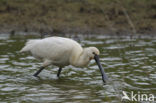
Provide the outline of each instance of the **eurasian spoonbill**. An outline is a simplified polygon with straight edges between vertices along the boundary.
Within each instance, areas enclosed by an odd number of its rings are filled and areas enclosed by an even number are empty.
[[[99,60],[99,56],[100,52],[99,51],[96,47],[92,47],[82,48],[80,44],[77,42],[71,39],[62,37],[47,37],[49,38],[39,39],[29,40],[26,44],[21,50],[20,52],[29,52],[37,59],[39,59],[43,61],[43,63],[41,67],[34,75],[34,76],[38,76],[39,73],[46,67],[50,65],[54,65],[59,67],[58,74],[57,72],[57,77],[59,77],[62,69],[64,66],[71,65],[77,67],[83,67],[87,66],[89,62],[94,58],[100,70],[102,75],[102,79],[104,83],[106,82],[107,78],[107,77],[101,64]]]

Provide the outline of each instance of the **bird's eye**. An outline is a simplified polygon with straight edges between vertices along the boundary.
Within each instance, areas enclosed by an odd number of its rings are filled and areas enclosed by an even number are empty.
[[[91,53],[95,54],[95,52],[93,52]]]

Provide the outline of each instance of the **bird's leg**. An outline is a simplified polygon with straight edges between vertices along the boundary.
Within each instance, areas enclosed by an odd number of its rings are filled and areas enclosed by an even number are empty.
[[[41,67],[33,76],[37,77],[38,75],[45,67]]]
[[[51,64],[51,61],[49,60],[45,60],[40,68],[33,76],[37,77],[38,75],[43,69]]]
[[[57,74],[57,77],[59,77],[61,72],[62,68],[60,67]]]

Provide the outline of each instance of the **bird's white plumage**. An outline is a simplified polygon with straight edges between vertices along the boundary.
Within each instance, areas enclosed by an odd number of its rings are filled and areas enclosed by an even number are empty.
[[[47,66],[51,64],[61,67],[68,66],[66,65],[71,65],[79,67],[86,66],[89,62],[91,57],[92,58],[95,56],[91,53],[94,51],[95,53],[99,54],[99,52],[97,48],[93,47],[91,47],[83,49],[80,44],[75,41],[71,39],[60,37],[48,37],[50,38],[40,39],[32,40],[28,41],[24,47],[25,48],[22,48],[21,52],[27,52],[27,51],[31,52],[34,57],[38,59],[40,59],[44,61],[43,66]]]
[[[37,77],[40,72],[47,66],[53,64],[51,65],[55,65],[59,67],[58,74],[57,72],[57,76],[58,78],[60,74],[63,67],[68,65],[72,65],[78,67],[82,67],[87,66],[91,59],[95,59],[96,62],[101,72],[103,82],[105,83],[107,77],[103,69],[101,63],[100,65],[99,56],[99,51],[96,47],[92,47],[82,48],[80,44],[75,41],[71,39],[60,37],[48,37],[50,38],[32,40],[29,40],[26,44],[22,49],[20,52],[31,52],[32,55],[38,59],[39,59],[43,60],[43,64],[39,70],[33,75],[36,77]]]

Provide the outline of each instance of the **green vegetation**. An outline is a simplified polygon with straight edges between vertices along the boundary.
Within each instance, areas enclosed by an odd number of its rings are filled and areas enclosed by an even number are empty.
[[[53,32],[62,33],[110,33],[108,34],[117,33],[134,33],[135,31],[138,33],[153,33],[156,29],[156,21],[155,23],[156,15],[156,3],[152,0],[0,0],[0,32],[7,31],[7,32],[14,31],[22,31],[27,32],[31,31],[44,33],[45,31],[49,33]]]

